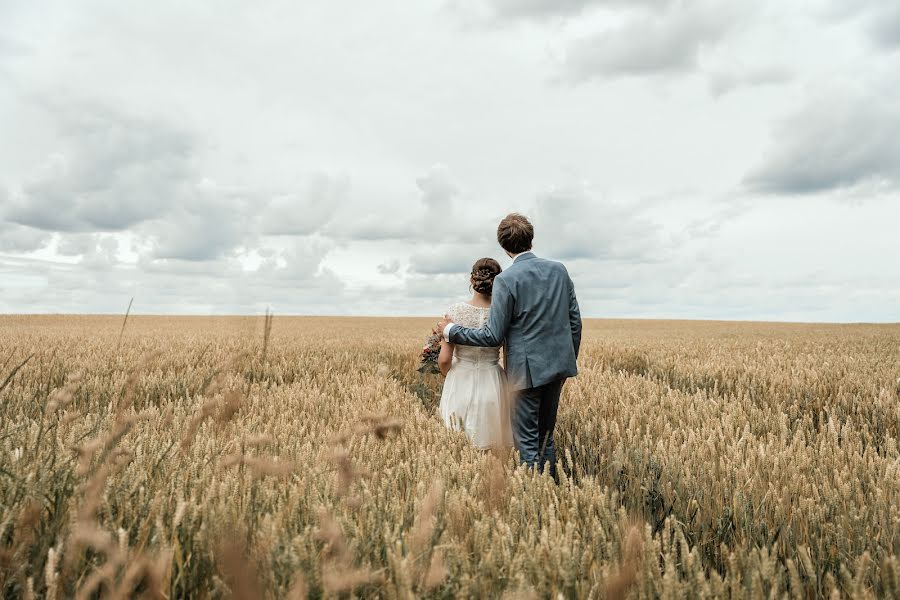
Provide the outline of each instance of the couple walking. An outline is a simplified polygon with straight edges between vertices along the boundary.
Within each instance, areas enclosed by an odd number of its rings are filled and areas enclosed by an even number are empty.
[[[563,264],[538,257],[531,251],[534,229],[526,217],[511,213],[499,223],[496,240],[514,263],[503,272],[496,260],[485,258],[476,262],[470,275],[474,293],[471,301],[454,304],[434,330],[443,334],[439,365],[446,378],[440,404],[441,416],[448,426],[463,429],[477,447],[508,447],[513,441],[523,463],[543,469],[548,461],[553,472],[556,460],[553,432],[562,388],[566,379],[577,374],[576,361],[581,341],[582,323],[572,280]],[[505,371],[499,364],[501,347],[504,351]]]

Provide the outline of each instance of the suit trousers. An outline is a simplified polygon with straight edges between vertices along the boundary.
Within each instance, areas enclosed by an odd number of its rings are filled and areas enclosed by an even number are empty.
[[[556,455],[555,451],[554,432],[560,396],[565,377],[537,387],[523,389],[516,392],[513,400],[512,413],[513,437],[522,463],[532,467],[536,466],[542,473],[546,462],[550,463],[551,475],[555,476]]]

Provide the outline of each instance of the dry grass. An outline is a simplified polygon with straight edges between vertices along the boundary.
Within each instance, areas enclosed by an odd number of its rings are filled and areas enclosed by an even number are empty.
[[[412,319],[195,318],[129,317],[123,333],[122,317],[0,317],[0,589],[5,597],[391,597],[620,598],[657,597],[898,597],[900,590],[900,326],[813,326],[758,324],[600,321],[588,323],[579,377],[566,385],[559,415],[560,484],[516,467],[513,457],[480,453],[430,413],[440,382],[415,373],[418,346],[431,321]]]

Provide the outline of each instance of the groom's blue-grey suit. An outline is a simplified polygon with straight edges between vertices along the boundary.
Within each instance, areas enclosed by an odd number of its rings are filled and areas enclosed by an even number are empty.
[[[565,379],[577,375],[576,362],[581,343],[582,323],[573,283],[565,267],[560,263],[540,258],[528,252],[517,256],[512,265],[494,279],[490,316],[483,329],[472,329],[454,325],[447,331],[449,341],[455,344],[486,347],[507,346],[506,369],[511,386],[516,392],[512,417],[514,438],[523,462],[541,467],[549,461],[552,469],[555,465],[555,447],[553,435],[560,393]]]

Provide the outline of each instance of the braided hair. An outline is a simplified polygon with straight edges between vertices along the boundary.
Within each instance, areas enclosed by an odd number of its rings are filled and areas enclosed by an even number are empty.
[[[471,275],[471,284],[473,289],[479,293],[488,296],[492,295],[493,282],[495,277],[502,272],[502,268],[498,262],[491,258],[482,258],[475,262],[472,268]]]

